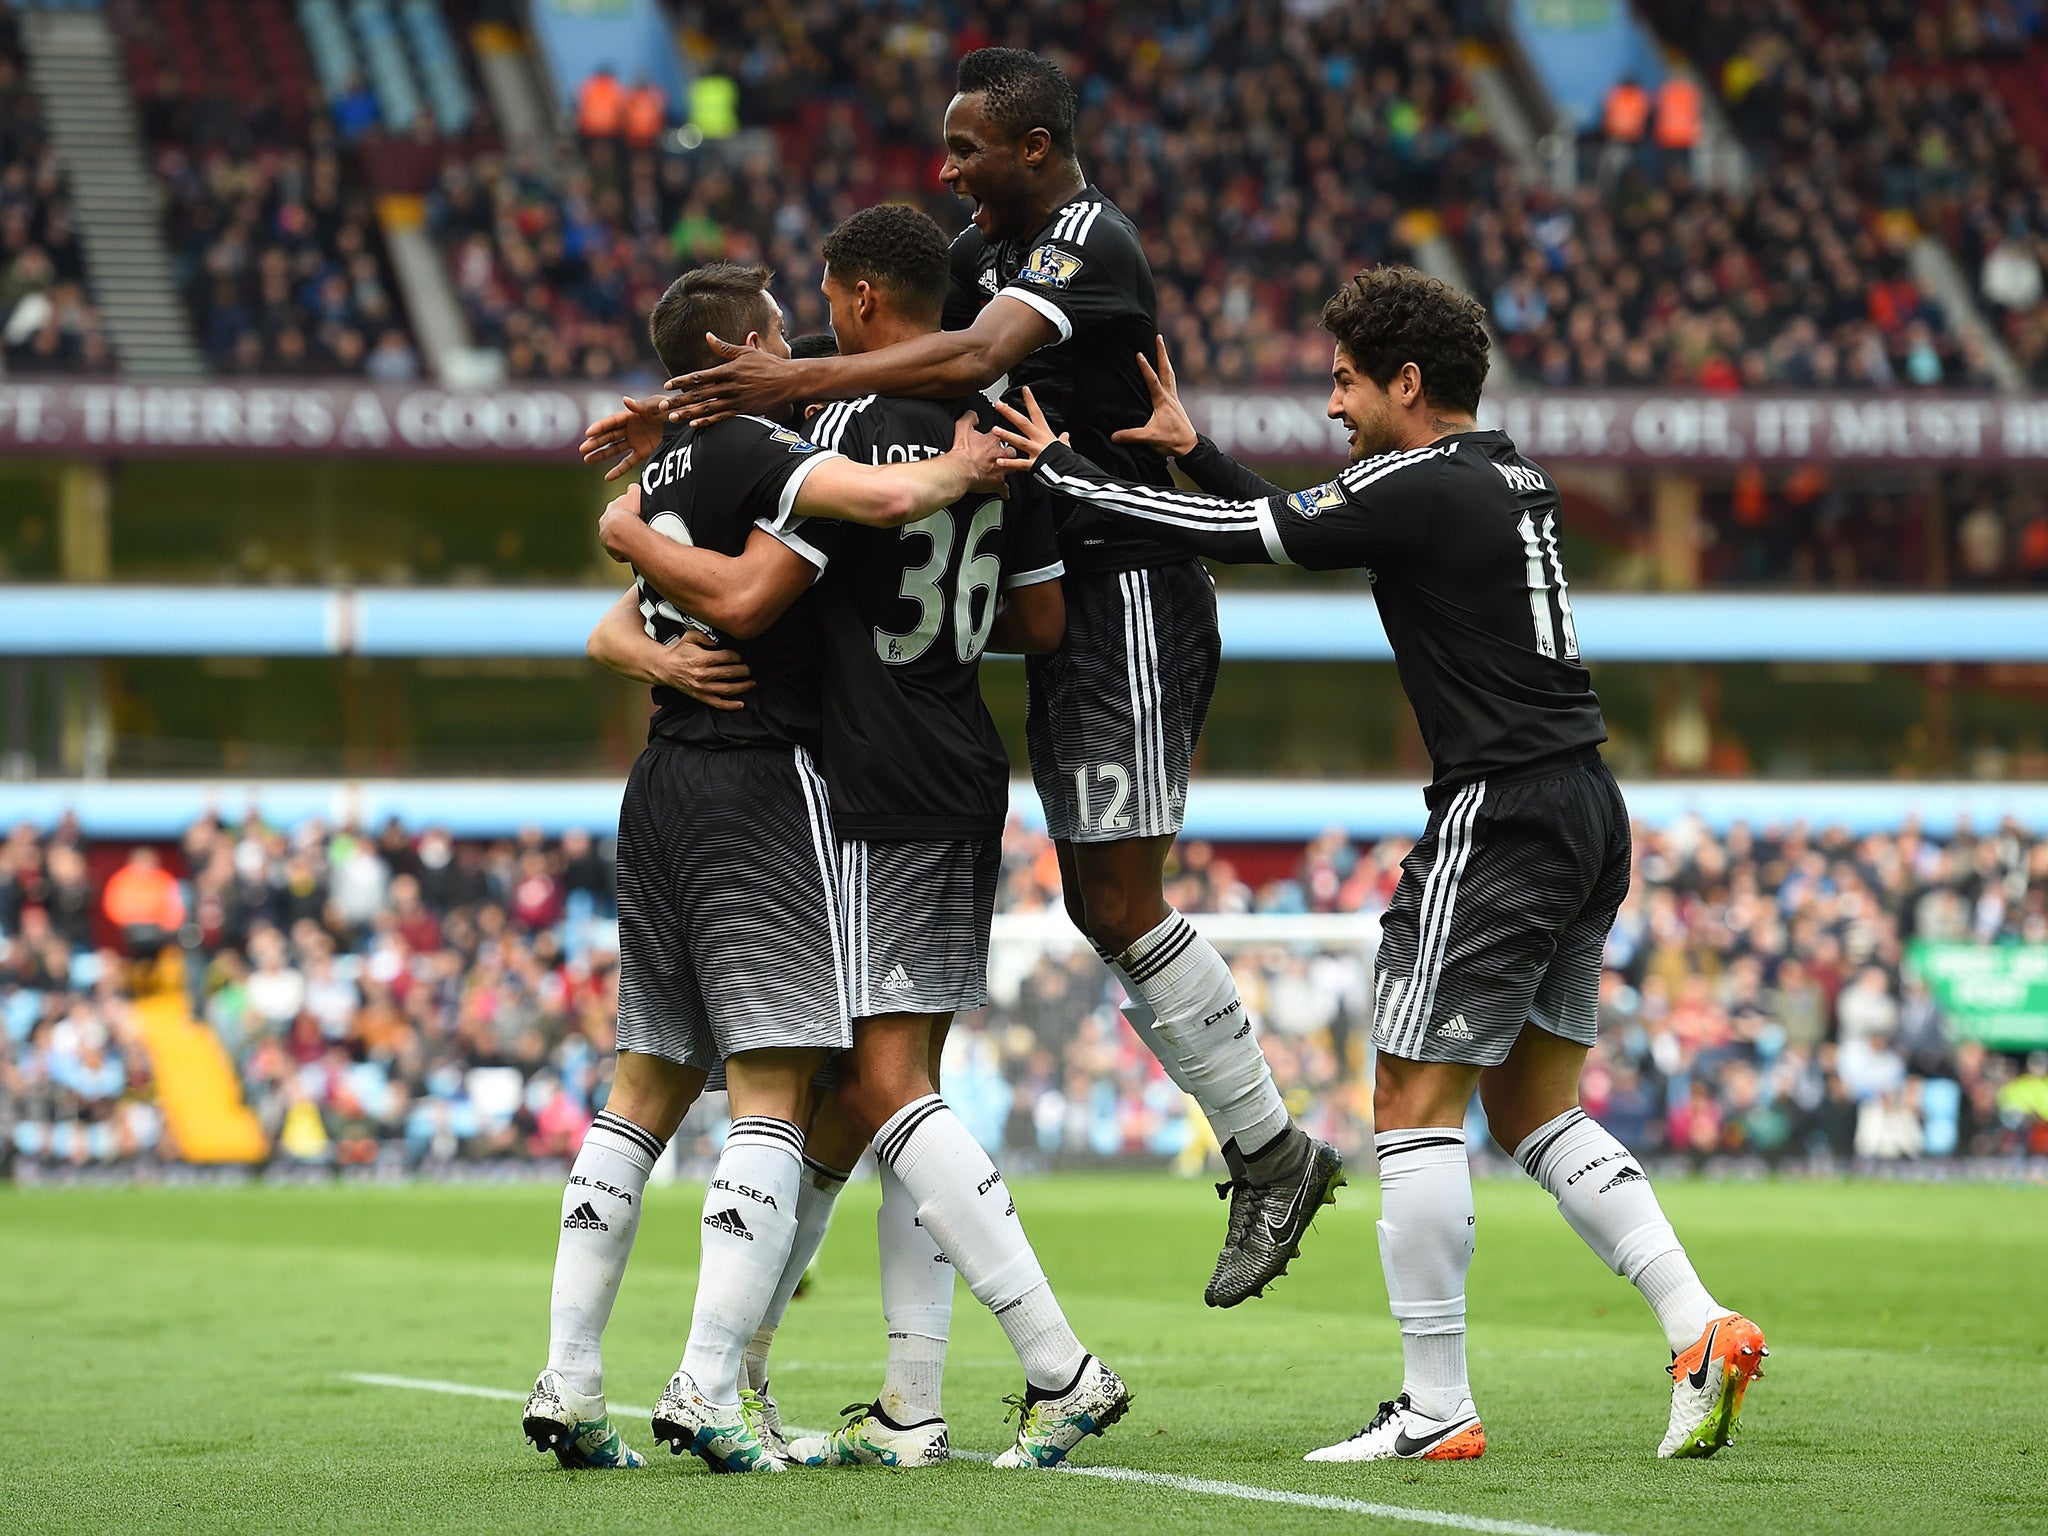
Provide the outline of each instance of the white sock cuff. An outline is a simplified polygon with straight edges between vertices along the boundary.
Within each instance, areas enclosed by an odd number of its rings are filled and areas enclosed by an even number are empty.
[[[1514,1150],[1515,1159],[1533,1179],[1553,1194],[1557,1193],[1546,1177],[1546,1173],[1555,1173],[1550,1164],[1558,1160],[1552,1155],[1582,1123],[1598,1129],[1597,1122],[1591,1121],[1580,1107],[1575,1106],[1531,1132]]]
[[[842,1171],[833,1169],[805,1153],[802,1158],[803,1171],[802,1176],[805,1182],[821,1193],[830,1196],[836,1196],[851,1176],[851,1170]]]
[[[725,1150],[749,1147],[786,1151],[793,1158],[802,1160],[804,1152],[804,1135],[802,1129],[791,1122],[768,1116],[743,1116],[733,1121],[725,1143]]]
[[[1383,1181],[1390,1174],[1398,1175],[1414,1169],[1467,1161],[1467,1140],[1463,1128],[1441,1127],[1420,1127],[1377,1133],[1373,1139]]]
[[[1195,944],[1199,937],[1193,926],[1178,912],[1169,910],[1168,917],[1113,961],[1132,982],[1141,986],[1163,975]]]
[[[650,1172],[665,1150],[665,1143],[650,1132],[623,1117],[607,1111],[599,1111],[584,1139],[586,1144],[593,1141]]]
[[[915,1100],[901,1108],[885,1122],[875,1135],[872,1145],[878,1160],[892,1167],[906,1148],[913,1134],[930,1117],[947,1109],[944,1100],[935,1093]]]

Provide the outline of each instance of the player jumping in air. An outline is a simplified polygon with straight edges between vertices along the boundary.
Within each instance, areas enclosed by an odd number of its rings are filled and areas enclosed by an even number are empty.
[[[746,631],[753,687],[743,711],[723,711],[659,686],[649,741],[625,788],[619,839],[621,959],[618,1065],[611,1096],[581,1148],[566,1186],[551,1304],[549,1358],[524,1411],[525,1434],[568,1466],[638,1466],[604,1410],[600,1341],[634,1240],[646,1178],[715,1065],[724,1061],[734,1120],[705,1199],[700,1275],[687,1350],[654,1415],[655,1435],[725,1471],[782,1470],[762,1445],[739,1382],[743,1352],[760,1326],[793,1243],[810,1080],[827,1053],[851,1043],[841,955],[836,851],[818,768],[820,638],[817,605],[802,600]],[[875,468],[817,448],[783,424],[745,416],[712,427],[675,430],[632,492],[655,533],[736,556],[752,542],[772,543],[805,569],[823,562],[795,528],[826,505],[880,521],[919,518],[953,505],[974,486],[994,484],[995,443],[962,422],[950,449],[920,461]],[[678,278],[649,322],[656,350],[674,368],[708,359],[701,337],[718,329],[779,352],[782,321],[761,269],[717,265]],[[654,640],[669,640],[689,622],[644,579],[633,597]]]
[[[1374,980],[1375,1125],[1383,1205],[1378,1228],[1385,1280],[1405,1351],[1404,1389],[1351,1438],[1309,1453],[1309,1461],[1475,1458],[1486,1444],[1465,1371],[1465,1288],[1476,1233],[1463,1119],[1476,1087],[1493,1136],[1556,1200],[1568,1223],[1653,1308],[1671,1347],[1672,1408],[1659,1456],[1707,1457],[1731,1441],[1745,1393],[1767,1353],[1761,1329],[1708,1294],[1633,1155],[1578,1106],[1579,1075],[1595,1034],[1603,946],[1631,877],[1627,808],[1597,749],[1607,732],[1580,653],[1559,552],[1559,496],[1547,474],[1474,419],[1489,359],[1483,311],[1471,298],[1409,269],[1382,269],[1358,275],[1326,305],[1322,322],[1336,340],[1329,414],[1350,429],[1352,464],[1330,483],[1288,495],[1197,438],[1174,397],[1163,347],[1147,441],[1174,455],[1207,495],[1169,493],[1107,473],[1061,442],[1033,402],[1004,435],[1035,460],[1038,481],[1187,551],[1226,561],[1370,571],[1377,606],[1433,765],[1427,831],[1408,856],[1384,924]]]
[[[1336,1151],[1292,1125],[1227,963],[1163,897],[1163,867],[1183,820],[1191,763],[1209,703],[1220,655],[1212,582],[1198,560],[1143,528],[1074,501],[1056,504],[1067,607],[1066,638],[1056,652],[1027,661],[1031,769],[1058,852],[1066,907],[1130,994],[1124,1013],[1152,1053],[1208,1118],[1231,1171],[1228,1234],[1204,1296],[1213,1306],[1235,1306],[1284,1273],[1316,1213],[1344,1180]],[[945,328],[857,355],[792,362],[719,344],[724,361],[671,382],[680,391],[594,423],[584,444],[585,459],[638,462],[666,410],[704,421],[811,400],[853,400],[872,394],[949,400],[999,384],[1030,387],[1084,454],[1127,479],[1168,490],[1172,479],[1158,456],[1119,440],[1149,419],[1149,392],[1134,358],[1158,329],[1153,278],[1133,223],[1083,175],[1075,150],[1075,96],[1057,66],[1030,52],[990,47],[964,56],[945,120],[944,184],[973,203],[972,224],[953,241]]]

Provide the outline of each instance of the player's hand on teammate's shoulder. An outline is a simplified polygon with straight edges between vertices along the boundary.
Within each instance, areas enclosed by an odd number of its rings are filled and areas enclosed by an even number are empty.
[[[711,368],[670,379],[666,387],[673,393],[669,401],[668,420],[705,427],[738,414],[767,414],[795,399],[790,362],[757,348],[731,343],[707,332],[707,341],[723,362]]]
[[[977,415],[971,411],[962,414],[956,422],[955,438],[950,452],[966,458],[974,475],[969,488],[977,492],[1006,494],[1008,477],[1030,467],[1030,459],[1015,456],[1000,427],[988,432],[980,431]]]
[[[1163,335],[1157,341],[1158,369],[1141,353],[1136,355],[1151,399],[1152,415],[1142,427],[1120,429],[1110,435],[1113,442],[1148,447],[1164,455],[1177,458],[1192,452],[1198,444],[1196,430],[1178,395],[1177,381]]]
[[[1010,425],[994,427],[994,435],[1021,457],[1012,462],[1011,469],[1028,468],[1054,442],[1071,443],[1068,434],[1055,434],[1029,386],[1022,390],[1023,412],[1002,401],[995,402],[995,408]]]
[[[655,454],[664,434],[671,400],[663,394],[641,398],[623,397],[623,409],[588,425],[579,449],[583,462],[594,465],[609,463],[604,479],[613,481],[639,468]]]
[[[599,538],[609,556],[616,562],[630,563],[630,540],[645,526],[640,517],[640,487],[637,480],[623,493],[608,503],[600,517],[598,525]]]
[[[659,681],[712,708],[725,711],[741,710],[744,706],[740,697],[754,687],[750,672],[738,652],[723,647],[720,642],[698,629],[690,628],[664,649],[660,662],[655,666]]]

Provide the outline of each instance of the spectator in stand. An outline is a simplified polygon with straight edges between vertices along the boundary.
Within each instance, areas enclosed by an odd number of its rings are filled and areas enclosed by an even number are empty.
[[[113,361],[87,289],[82,249],[71,223],[64,171],[43,127],[40,105],[24,80],[25,64],[13,11],[0,8],[0,352],[9,373],[110,372]]]
[[[121,933],[128,953],[139,959],[152,959],[175,935],[184,922],[187,907],[178,882],[162,865],[161,857],[155,849],[146,845],[134,848],[126,864],[107,882],[102,908],[109,923]]]
[[[622,135],[627,149],[644,153],[653,150],[667,124],[668,102],[666,91],[642,76],[625,96],[621,117]]]
[[[628,105],[627,92],[609,64],[601,64],[579,87],[577,95],[577,129],[588,149],[601,141],[617,141],[625,128]]]

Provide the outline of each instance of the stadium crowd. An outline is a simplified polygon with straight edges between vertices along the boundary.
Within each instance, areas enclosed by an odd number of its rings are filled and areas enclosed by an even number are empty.
[[[11,7],[0,5],[0,351],[7,373],[107,372],[114,361],[88,288],[82,249],[71,218],[64,169],[45,129],[40,103],[28,83],[17,16]]]
[[[1403,251],[1402,211],[1481,187],[1493,151],[1456,67],[1458,25],[1483,25],[1482,9],[1399,0],[1372,7],[1162,5],[1123,10],[1049,3],[1022,5],[721,3],[696,9],[687,37],[697,67],[737,82],[736,133],[686,157],[633,148],[621,130],[562,144],[553,163],[515,153],[447,166],[431,212],[478,342],[504,348],[514,377],[612,376],[653,367],[642,318],[678,265],[718,258],[766,262],[780,273],[795,332],[824,328],[815,252],[825,232],[856,208],[891,196],[919,199],[950,229],[965,217],[937,184],[938,134],[959,53],[990,42],[1028,43],[1063,61],[1081,89],[1080,139],[1086,168],[1143,228],[1160,287],[1160,318],[1186,378],[1222,382],[1321,380],[1329,363],[1316,318],[1331,287],[1359,266]]]
[[[317,112],[300,39],[274,3],[265,2],[251,20],[264,52],[263,71],[287,93],[238,95],[224,78],[190,79],[169,61],[180,56],[167,33],[171,14],[129,0],[111,7],[117,34],[124,39],[145,142],[166,194],[168,244],[200,345],[216,372],[267,377],[366,375],[387,383],[416,379],[421,369],[369,199],[345,164],[341,115]]]
[[[1768,171],[1769,186],[1826,187],[1829,202],[1888,215],[1865,219],[1885,260],[1869,317],[1892,341],[1893,371],[1902,383],[1931,384],[1936,359],[1949,382],[1979,383],[1966,346],[1932,359],[1927,349],[1939,341],[1938,319],[1917,294],[1903,334],[1890,331],[1882,310],[1913,289],[1897,272],[1897,249],[1923,228],[1950,242],[2033,385],[2048,382],[2048,302],[2044,302],[2042,263],[2048,255],[2048,204],[2042,201],[2038,123],[2031,137],[2016,123],[2005,93],[2015,82],[2002,68],[2030,58],[2037,79],[2045,12],[2030,0],[1933,6],[1841,0],[1801,5],[1792,0],[1648,0],[1642,9],[1662,36],[1683,48],[1715,85],[1736,131]]]
[[[610,870],[604,846],[585,834],[461,842],[438,830],[270,827],[253,816],[239,827],[200,821],[174,850],[89,849],[73,827],[18,827],[0,848],[0,1146],[42,1166],[174,1160],[131,994],[152,975],[186,987],[195,1013],[215,1031],[283,1164],[438,1168],[566,1156],[604,1101],[611,1073],[617,976]],[[1861,838],[1802,830],[1716,834],[1687,822],[1638,832],[1638,880],[1609,946],[1600,1046],[1583,1081],[1587,1107],[1635,1149],[1699,1162],[1734,1157],[1797,1165],[1957,1156],[2048,1156],[2048,1054],[2022,1061],[1959,1038],[1905,961],[1909,939],[2048,944],[2048,843],[2009,827],[1937,837],[1912,826]],[[1207,1133],[1115,1013],[1116,988],[1086,945],[1059,937],[996,945],[990,1010],[956,1024],[946,1066],[948,1096],[983,1140],[1047,1162],[1129,1157],[1200,1165]],[[1367,947],[1259,943],[1232,948],[1232,961],[1284,1090],[1309,1128],[1356,1152],[1371,1139]],[[1334,832],[1307,844],[1292,869],[1253,888],[1224,852],[1191,840],[1179,850],[1167,894],[1184,911],[1357,914],[1367,946],[1408,845],[1398,838],[1361,846]],[[1000,910],[1058,918],[1057,864],[1043,836],[1014,825],[1006,839]],[[709,1154],[723,1128],[715,1099],[695,1112],[678,1144],[683,1156]]]

